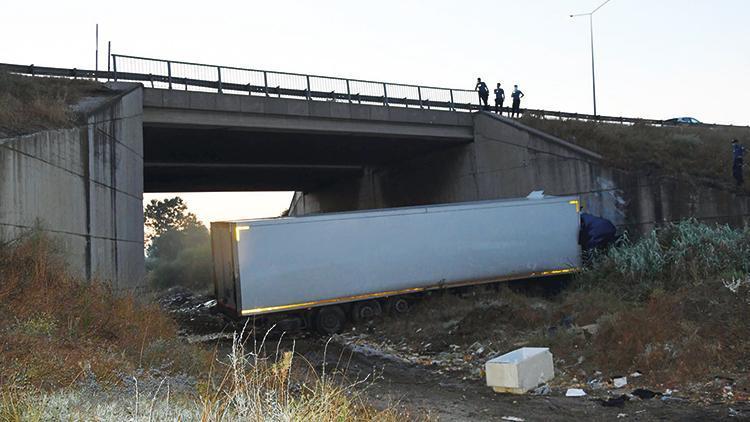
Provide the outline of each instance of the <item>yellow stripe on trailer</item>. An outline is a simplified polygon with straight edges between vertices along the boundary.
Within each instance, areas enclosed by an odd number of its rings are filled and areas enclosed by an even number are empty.
[[[299,303],[249,309],[240,311],[242,316],[250,316],[285,311],[304,309],[331,304],[343,303],[394,296],[433,290],[468,286],[486,284],[497,282],[528,279],[530,278],[575,273],[581,270],[578,268],[565,268],[560,269],[499,278],[480,280],[467,281],[450,284],[441,284],[424,287],[411,288],[392,291],[387,291],[367,294],[350,296]]]

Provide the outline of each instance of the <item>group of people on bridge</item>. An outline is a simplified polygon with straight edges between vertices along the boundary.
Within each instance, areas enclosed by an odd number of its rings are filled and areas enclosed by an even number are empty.
[[[486,83],[481,80],[481,78],[477,78],[475,89],[479,95],[480,105],[481,107],[483,102],[483,109],[489,111],[491,107],[488,105],[489,93],[489,89]],[[521,100],[524,96],[524,94],[518,87],[518,85],[515,85],[511,95],[512,99],[512,106],[510,114],[510,117],[520,117],[520,104]],[[503,105],[505,98],[505,92],[498,81],[497,86],[494,90],[495,98],[495,105],[494,109],[495,113],[502,115],[503,111]]]

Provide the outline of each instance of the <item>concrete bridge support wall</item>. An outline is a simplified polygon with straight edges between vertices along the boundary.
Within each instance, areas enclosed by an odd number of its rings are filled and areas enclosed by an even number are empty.
[[[16,238],[31,229],[38,226],[60,244],[72,271],[85,278],[110,281],[116,289],[128,289],[142,286],[144,279],[143,228],[142,196],[143,192],[142,87],[131,88],[86,112],[85,122],[74,128],[39,132],[34,134],[0,140],[0,240],[5,241]]]
[[[467,201],[527,196],[533,190],[544,190],[547,194],[558,195],[581,194],[587,209],[596,214],[605,216],[620,223],[624,222],[624,211],[610,171],[599,164],[600,157],[584,149],[519,124],[514,121],[480,113],[474,116],[474,142],[450,148],[384,168],[368,168],[361,177],[340,182],[319,191],[295,194],[291,215],[300,215],[312,213]]]
[[[648,232],[658,225],[693,217],[708,223],[718,223],[741,227],[750,223],[750,198],[728,191],[664,176],[631,173],[610,168],[602,164],[598,156],[571,144],[513,121],[478,113],[474,118],[474,142],[444,150],[383,168],[368,168],[361,177],[345,180],[317,191],[296,193],[291,209],[292,216],[312,213],[468,201],[500,198],[521,197],[537,189],[553,195],[580,195],[585,211],[610,219],[622,228],[636,234]]]

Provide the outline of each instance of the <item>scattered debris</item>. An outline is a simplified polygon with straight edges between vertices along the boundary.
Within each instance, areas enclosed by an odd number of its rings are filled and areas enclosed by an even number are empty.
[[[548,384],[544,384],[532,390],[532,395],[541,396],[548,395],[552,392]]]
[[[598,333],[599,329],[599,324],[593,323],[595,324],[591,324],[580,327],[580,330],[586,335],[590,336],[594,336]]]
[[[461,321],[458,319],[452,319],[442,324],[442,327],[447,330],[448,330],[457,326],[458,326]]]
[[[646,400],[651,399],[658,395],[661,395],[661,393],[652,391],[647,389],[639,388],[634,390],[633,390],[631,394],[643,400]]]
[[[525,419],[519,417],[511,416],[504,416],[500,418],[504,421],[521,422],[525,422]]]
[[[571,316],[565,316],[560,320],[560,325],[565,328],[572,328],[574,324],[574,318]]]
[[[623,413],[618,413],[617,418],[618,419],[622,418],[626,418],[627,416],[627,414]]]
[[[629,400],[628,396],[623,394],[622,396],[610,398],[605,400],[603,399],[599,402],[605,407],[616,407],[621,408],[625,406],[625,402]]]
[[[613,386],[617,389],[621,388],[628,384],[627,379],[627,377],[622,376],[624,377],[617,377],[613,378]]]
[[[632,378],[637,378],[642,376],[642,373],[640,371],[636,371],[630,374],[631,379]]]
[[[596,378],[591,380],[587,382],[589,389],[594,390],[601,390],[605,388],[605,383],[603,383],[601,379]]]
[[[581,397],[586,396],[586,392],[584,390],[576,388],[569,388],[566,392],[566,397]]]

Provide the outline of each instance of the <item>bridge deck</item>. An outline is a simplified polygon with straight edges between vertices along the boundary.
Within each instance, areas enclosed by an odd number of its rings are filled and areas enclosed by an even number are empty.
[[[145,192],[172,191],[239,190],[308,190],[361,173],[365,166],[393,164],[432,151],[471,142],[473,138],[473,122],[470,114],[446,111],[380,107],[369,105],[273,98],[146,88],[144,92],[144,140]]]

